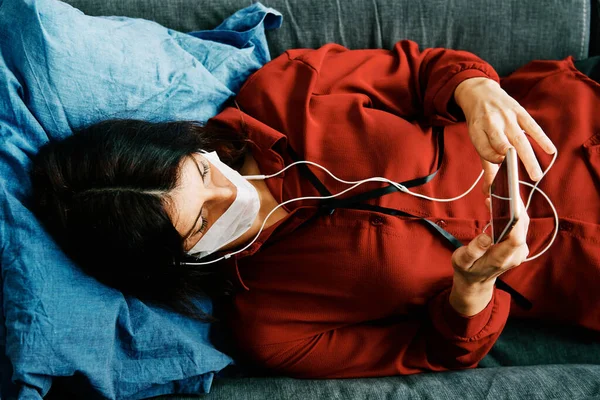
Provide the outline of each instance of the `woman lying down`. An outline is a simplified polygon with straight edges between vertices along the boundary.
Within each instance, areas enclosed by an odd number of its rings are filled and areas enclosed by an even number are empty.
[[[495,343],[509,316],[548,320],[600,330],[600,112],[600,85],[575,68],[572,59],[532,62],[501,82],[492,67],[469,52],[435,48],[420,51],[416,42],[401,41],[391,50],[349,50],[333,43],[316,50],[289,50],[252,75],[231,104],[204,125],[190,120],[161,123],[114,119],[93,125],[62,141],[47,144],[37,155],[32,173],[36,213],[63,248],[88,273],[123,292],[206,321],[216,320],[194,305],[194,299],[206,292],[223,306],[222,320],[244,360],[275,373],[304,378],[364,377],[474,368]],[[560,221],[556,239],[554,214],[549,202],[536,191],[528,207],[520,200],[521,216],[504,241],[491,244],[488,186],[510,148],[520,157],[520,179],[538,184],[555,205]],[[464,194],[482,176],[475,189],[455,201],[440,202],[427,199],[450,199]],[[532,189],[522,184],[521,195],[524,200]]]

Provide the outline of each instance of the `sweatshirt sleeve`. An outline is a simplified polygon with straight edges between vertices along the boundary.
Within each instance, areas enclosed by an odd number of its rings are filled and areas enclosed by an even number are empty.
[[[270,310],[282,302],[274,302],[265,307],[260,307],[262,318],[252,321],[253,329],[244,331],[237,339],[242,351],[255,363],[274,373],[300,378],[343,378],[384,376],[413,374],[426,371],[438,371],[474,368],[493,346],[505,325],[509,314],[510,295],[495,288],[493,297],[485,309],[473,316],[467,317],[456,312],[448,302],[449,288],[428,302],[428,317],[413,318],[348,325],[326,330],[321,323],[312,323],[305,318],[295,318],[290,315],[291,306],[283,310]],[[281,338],[271,344],[264,338]],[[276,315],[286,315],[284,319],[272,318]],[[258,307],[253,301],[249,307]],[[305,337],[293,339],[298,334]]]
[[[298,107],[300,102],[308,102],[311,96],[328,95],[361,94],[367,96],[373,108],[384,110],[410,120],[414,119],[423,120],[431,125],[444,125],[465,120],[462,111],[456,104],[453,95],[456,88],[464,80],[475,77],[486,77],[500,83],[500,78],[490,65],[470,52],[440,48],[428,48],[421,51],[414,41],[404,40],[396,43],[392,50],[376,49],[350,50],[338,44],[328,44],[318,49],[296,49],[286,51],[287,57],[278,57],[253,76],[246,86],[257,90],[242,90],[240,95],[252,115],[260,114],[266,110],[273,111],[270,106],[295,103],[294,107]],[[287,110],[278,110],[281,115],[293,115],[293,111]],[[269,103],[255,97],[271,97]]]

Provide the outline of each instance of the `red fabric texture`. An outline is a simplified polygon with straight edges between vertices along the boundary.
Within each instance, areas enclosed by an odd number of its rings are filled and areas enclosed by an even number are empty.
[[[572,323],[600,331],[600,296],[596,288],[600,287],[600,175],[600,86],[576,70],[571,59],[532,62],[501,81],[503,87],[528,110],[557,146],[560,158],[539,186],[552,198],[561,218],[561,230],[552,248],[539,258],[505,273],[501,278],[534,303],[532,311],[524,311],[512,304],[508,293],[496,289],[488,307],[470,318],[456,312],[447,301],[452,282],[451,245],[419,219],[361,210],[337,209],[333,214],[314,217],[319,201],[293,202],[285,206],[290,215],[263,232],[251,248],[231,258],[228,268],[239,289],[226,316],[240,350],[253,362],[281,374],[306,378],[367,377],[472,368],[490,351],[510,315]],[[285,149],[289,145],[304,159],[319,163],[347,181],[380,175],[398,182],[430,174],[436,168],[437,142],[430,126],[445,125],[445,160],[436,178],[413,191],[437,198],[453,197],[469,189],[481,171],[480,160],[469,138],[464,116],[452,99],[456,86],[472,76],[501,80],[487,63],[468,52],[435,48],[421,51],[415,42],[399,41],[392,50],[348,50],[332,43],[315,50],[290,50],[263,67],[246,82],[236,99],[241,110],[229,106],[213,120],[239,130],[244,123],[249,134],[251,149],[263,174],[273,174],[292,162]],[[434,221],[466,244],[482,231],[489,219],[480,185],[464,198],[450,203],[436,203],[395,192],[368,202],[375,205],[397,209]],[[531,256],[539,252],[547,243],[553,231],[553,215],[542,196],[535,195],[528,213],[531,218],[528,239]],[[265,182],[279,203],[295,197],[320,195],[295,167]],[[348,188],[318,168],[309,167],[333,194]],[[342,198],[380,187],[382,183],[367,183]],[[534,144],[534,149],[544,169],[552,159]],[[529,180],[521,164],[520,178]],[[522,187],[523,196],[530,190]]]

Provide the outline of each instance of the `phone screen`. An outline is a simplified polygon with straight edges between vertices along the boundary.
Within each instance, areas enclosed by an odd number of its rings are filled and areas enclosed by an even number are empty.
[[[503,239],[507,232],[505,232],[508,226],[512,225],[512,220],[510,204],[511,203],[509,186],[509,182],[507,162],[508,157],[504,159],[498,171],[491,186],[490,190],[492,225],[493,243],[497,243]]]

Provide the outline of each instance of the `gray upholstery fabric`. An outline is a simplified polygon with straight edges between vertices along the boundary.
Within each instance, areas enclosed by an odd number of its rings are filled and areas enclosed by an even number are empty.
[[[578,399],[591,398],[594,394],[600,400],[600,334],[576,327],[560,326],[537,321],[510,319],[507,326],[491,351],[480,364],[479,368],[467,371],[457,371],[381,378],[330,380],[302,380],[278,377],[256,378],[216,379],[210,394],[201,396],[162,396],[154,399],[205,399],[209,400],[234,399],[328,399],[332,400],[369,398],[384,399],[424,398],[433,399]]]
[[[285,15],[281,29],[269,33],[268,37],[273,57],[289,48],[304,47],[318,47],[328,42],[336,42],[351,48],[390,48],[398,39],[413,39],[423,47],[444,47],[469,50],[491,63],[503,77],[532,59],[560,59],[572,54],[577,59],[588,57],[589,46],[591,2],[596,0],[518,0],[504,1],[482,0],[413,0],[409,1],[387,0],[339,0],[333,1],[311,0],[262,0],[263,4],[277,9]],[[212,28],[236,10],[250,4],[250,0],[199,1],[195,0],[68,0],[67,2],[91,15],[124,15],[154,20],[173,29],[184,31]]]
[[[559,399],[572,400],[600,398],[600,365],[582,365],[569,366],[551,365],[544,368],[528,367],[508,367],[390,377],[373,379],[301,380],[280,377],[274,378],[250,378],[224,379],[215,381],[210,394],[199,396],[162,396],[154,399],[258,400],[313,399],[344,400],[353,399],[445,399],[478,400],[519,399],[536,400]]]
[[[600,365],[600,333],[572,326],[563,326],[540,321],[509,318],[505,328],[494,346],[485,358],[480,362],[479,367],[522,366],[554,364],[593,364]]]

